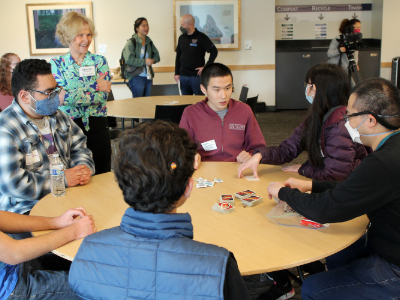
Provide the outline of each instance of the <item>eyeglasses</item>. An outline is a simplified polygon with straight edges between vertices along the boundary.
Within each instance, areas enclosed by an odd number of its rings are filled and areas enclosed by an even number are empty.
[[[53,91],[49,93],[36,90],[31,89],[31,91],[34,91],[48,96],[49,97],[45,99],[52,99],[58,94],[62,91],[63,88],[59,86],[57,86]]]
[[[310,86],[314,86],[312,85],[314,84],[305,82],[303,83],[304,87],[308,88],[306,87]]]
[[[347,113],[343,114],[343,117],[346,122],[348,121],[350,117],[359,116],[359,115],[372,114],[375,116],[375,114],[368,111],[363,111],[361,112],[350,114]]]
[[[371,111],[363,111],[361,112],[355,113],[348,115],[350,114],[343,114],[343,117],[346,122],[348,121],[350,117],[369,114],[371,115],[375,118],[378,123],[389,129],[397,130],[399,127],[387,123],[384,119],[385,118],[399,117],[399,114],[393,115],[379,115]]]

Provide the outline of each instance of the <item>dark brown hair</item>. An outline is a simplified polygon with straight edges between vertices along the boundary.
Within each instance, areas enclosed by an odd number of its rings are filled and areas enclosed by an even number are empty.
[[[11,87],[11,71],[10,73],[11,65],[11,57],[13,56],[17,56],[17,54],[13,53],[6,53],[1,57],[0,64],[0,93],[4,95],[10,95],[12,94]]]
[[[352,20],[347,19],[343,19],[340,25],[339,30],[340,33],[343,34],[345,33],[345,28],[349,26],[353,26],[357,23],[361,23],[360,20],[356,19],[350,19]]]
[[[147,21],[147,19],[143,17],[141,17],[137,19],[134,24],[134,30],[136,34],[137,32],[137,28],[141,25],[143,21]]]

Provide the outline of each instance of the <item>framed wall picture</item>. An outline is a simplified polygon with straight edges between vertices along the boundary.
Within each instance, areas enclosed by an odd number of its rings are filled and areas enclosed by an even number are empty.
[[[61,17],[70,11],[75,11],[84,15],[93,20],[92,3],[91,1],[84,2],[75,2],[53,3],[26,4],[28,30],[30,49],[30,56],[39,55],[53,55],[64,54],[68,52],[69,48],[62,45],[59,40],[55,35],[56,27]],[[88,51],[94,53],[95,49],[94,40],[93,40]]]
[[[195,27],[200,31],[207,35],[219,50],[240,50],[241,46],[241,37],[240,33],[241,25],[241,0],[221,0],[217,1],[203,0],[174,0],[174,29],[175,49],[177,44],[178,39],[181,34],[180,27],[180,20],[183,15],[190,14],[195,18]]]

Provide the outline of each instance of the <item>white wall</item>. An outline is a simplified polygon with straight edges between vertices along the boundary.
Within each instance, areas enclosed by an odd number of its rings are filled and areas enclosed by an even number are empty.
[[[385,63],[386,62],[391,62],[393,57],[400,56],[400,40],[397,36],[400,31],[400,24],[398,21],[400,9],[400,1],[396,0],[383,0],[383,12],[382,35],[382,46],[381,61]],[[387,67],[381,69],[381,77],[391,80],[391,68]]]
[[[133,23],[135,19],[142,16],[148,19],[150,27],[149,35],[160,52],[161,61],[157,66],[174,66],[175,59],[173,27],[173,0],[167,0],[93,0],[93,9],[94,21],[98,35],[95,41],[97,53],[99,44],[107,44],[107,50],[106,57],[111,68],[117,68],[122,49],[133,32]],[[275,24],[274,1],[270,0],[242,0],[241,18],[242,50],[238,51],[220,51],[216,61],[230,65],[256,65],[275,64],[275,39],[274,28]],[[27,21],[25,4],[34,3],[65,2],[65,0],[14,0],[8,1],[2,0],[0,23],[1,33],[0,54],[8,52],[15,52],[23,59],[30,58],[29,50]],[[233,71],[235,88],[234,97],[238,98],[242,84],[247,84],[250,89],[249,96],[260,95],[259,100],[271,105],[275,105],[275,70],[270,70]],[[119,85],[113,85],[113,89],[116,99],[130,98],[131,94],[125,86]],[[157,73],[153,83],[157,84],[173,83],[173,72],[169,73]],[[252,40],[252,50],[244,50],[244,40]],[[34,58],[43,58],[48,60],[52,56],[35,56]]]

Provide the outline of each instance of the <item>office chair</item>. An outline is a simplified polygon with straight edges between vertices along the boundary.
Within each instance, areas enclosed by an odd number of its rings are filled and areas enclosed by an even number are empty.
[[[246,103],[247,99],[248,92],[249,88],[245,86],[242,86],[241,92],[239,98],[240,101],[244,103]]]
[[[252,110],[254,115],[255,113],[255,111],[258,98],[259,95],[258,95],[254,97],[247,98],[247,100],[246,104],[248,104]]]
[[[184,105],[156,105],[155,116],[156,121],[157,119],[166,121],[170,121],[174,123],[179,124],[183,113],[184,109],[190,105],[191,104],[188,104]]]
[[[163,85],[152,85],[151,90],[151,96],[155,96],[174,95],[180,95],[179,91],[178,84],[165,84]]]

